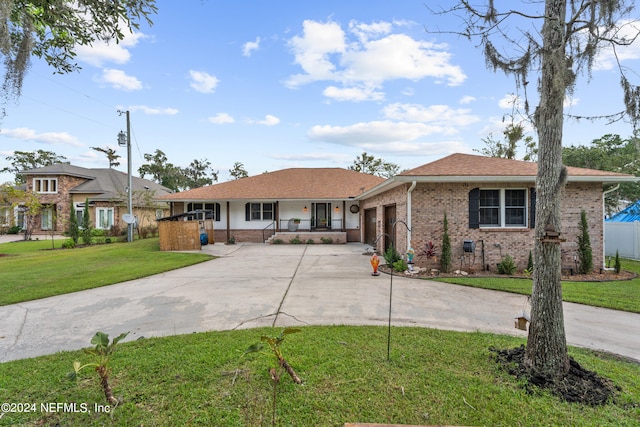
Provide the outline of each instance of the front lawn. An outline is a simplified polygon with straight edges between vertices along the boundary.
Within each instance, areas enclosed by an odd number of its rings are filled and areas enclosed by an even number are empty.
[[[566,403],[545,391],[525,385],[499,368],[489,347],[514,348],[525,342],[518,338],[482,333],[463,333],[420,328],[392,328],[391,360],[387,362],[386,327],[331,326],[327,327],[304,327],[300,333],[288,335],[281,347],[284,356],[302,379],[303,385],[296,385],[288,375],[282,372],[276,396],[277,426],[343,426],[346,422],[391,423],[424,425],[531,426],[549,425],[602,426],[640,426],[640,366],[582,349],[570,348],[570,355],[586,368],[612,380],[621,389],[614,401],[600,407]],[[35,412],[5,413],[0,419],[0,425],[128,426],[268,426],[272,425],[273,389],[268,370],[274,358],[261,354],[243,355],[243,351],[260,340],[261,334],[276,335],[281,329],[261,329],[201,333],[162,338],[144,339],[122,344],[111,360],[113,393],[123,401],[116,407],[109,407],[109,413],[94,410],[96,404],[105,406],[106,402],[95,371],[88,369],[81,372],[78,382],[72,383],[65,378],[75,360],[88,363],[91,357],[81,351],[69,352],[0,364],[0,390],[5,402],[35,403]],[[88,412],[72,412],[71,408],[43,412],[41,403],[86,405]]]
[[[0,301],[0,305],[4,305],[89,289],[135,279],[191,265],[211,259],[208,254],[163,252],[159,250],[159,238],[134,240],[130,243],[119,243],[101,244],[71,249],[60,249],[64,240],[56,240],[53,250],[51,240],[29,241],[0,244]]]
[[[563,301],[631,312],[640,313],[640,276],[630,280],[602,282],[584,282],[562,281]],[[435,279],[439,281],[456,284],[475,287],[509,292],[527,295],[531,295],[532,287],[532,280],[524,278],[494,277],[480,277],[461,276]],[[623,259],[621,268],[640,275],[640,262]]]

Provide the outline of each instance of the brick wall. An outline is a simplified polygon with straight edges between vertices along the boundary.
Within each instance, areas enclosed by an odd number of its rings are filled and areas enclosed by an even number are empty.
[[[448,232],[452,247],[452,262],[454,268],[459,268],[461,261],[465,267],[471,265],[478,269],[482,268],[483,263],[493,271],[503,255],[511,255],[521,271],[526,267],[529,253],[534,247],[534,230],[527,228],[513,228],[469,229],[468,196],[470,190],[479,186],[466,183],[419,183],[412,193],[412,221],[411,244],[417,255],[422,250],[427,242],[431,241],[437,246],[436,251],[439,257],[442,242],[444,213],[446,212],[448,221]],[[602,189],[601,184],[579,183],[569,183],[563,191],[561,237],[567,240],[562,244],[563,266],[573,266],[573,257],[577,248],[577,238],[579,231],[580,213],[582,209],[586,211],[595,269],[599,269],[603,264],[603,226]],[[362,202],[361,209],[376,207],[377,219],[377,235],[384,233],[384,206],[395,203],[397,219],[406,219],[406,197],[408,184],[373,197]],[[397,249],[402,253],[407,249],[406,230],[399,224],[396,228]],[[494,183],[482,183],[481,188],[529,188],[534,185]],[[465,254],[463,250],[463,242],[468,239],[476,241],[475,254]],[[379,251],[385,246],[378,244]]]

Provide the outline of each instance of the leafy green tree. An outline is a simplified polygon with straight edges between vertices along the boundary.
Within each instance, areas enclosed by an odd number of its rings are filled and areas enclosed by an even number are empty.
[[[440,268],[442,272],[446,273],[451,270],[452,260],[452,251],[451,246],[450,237],[448,233],[448,221],[446,212],[444,212],[443,227],[442,248],[440,262]]]
[[[122,157],[121,156],[117,154],[115,149],[107,147],[104,148],[100,147],[91,147],[91,149],[102,153],[106,155],[109,163],[109,168],[113,168],[119,166],[120,164],[121,163],[117,160]]]
[[[399,172],[400,168],[399,166],[391,162],[387,162],[382,159],[369,155],[364,151],[362,155],[358,156],[351,166],[347,169],[359,172],[389,178],[393,177]]]
[[[561,191],[566,181],[567,171],[562,162],[564,103],[566,96],[574,90],[578,74],[586,72],[589,76],[597,53],[606,46],[616,52],[622,46],[629,45],[635,41],[639,32],[629,20],[635,5],[634,0],[546,0],[542,2],[501,3],[499,7],[491,0],[480,6],[467,0],[461,0],[442,13],[454,14],[464,19],[463,28],[458,34],[479,41],[488,67],[514,77],[517,87],[526,96],[530,81],[538,83],[539,102],[533,113],[529,109],[528,98],[524,102],[525,114],[531,118],[538,135],[538,172],[536,180],[537,200],[534,256],[536,268],[531,299],[531,319],[524,361],[530,375],[553,381],[563,377],[570,368],[566,342],[562,302],[560,245],[542,239],[547,228],[561,230],[560,207]],[[624,110],[613,115],[629,118],[635,125],[640,119],[640,87],[631,85],[625,74],[630,71],[618,62]],[[634,33],[627,37],[620,25],[624,25]]]
[[[506,126],[503,132],[504,137],[504,141],[495,140],[492,134],[482,140],[485,144],[485,147],[479,150],[473,149],[485,156],[512,159],[516,159],[519,141],[523,141],[525,150],[525,154],[522,160],[529,161],[535,161],[537,151],[535,142],[531,136],[525,136],[523,124],[512,122]]]
[[[25,184],[25,177],[19,173],[23,171],[43,167],[59,163],[63,163],[67,160],[66,157],[62,156],[50,151],[40,150],[41,149],[32,152],[20,151],[14,151],[13,155],[7,156],[4,158],[10,162],[11,166],[3,168],[0,172],[7,172],[15,174],[15,184]]]
[[[81,69],[76,62],[76,50],[78,46],[90,46],[99,41],[106,40],[121,41],[125,36],[125,30],[137,29],[142,20],[152,25],[149,16],[157,12],[154,0],[121,1],[85,0],[68,1],[64,0],[3,0],[0,9],[0,52],[3,56],[4,68],[4,79],[1,89],[3,100],[16,99],[21,95],[23,81],[33,56],[43,59],[58,73],[68,73]]]
[[[187,168],[182,169],[182,172],[185,179],[182,185],[182,189],[188,189],[197,188],[213,184],[213,182],[218,180],[218,171],[214,171],[211,167],[211,163],[205,159],[201,160],[194,159]]]
[[[142,165],[138,170],[142,179],[149,174],[155,182],[175,191],[179,191],[209,185],[218,180],[218,171],[213,170],[210,163],[206,160],[193,160],[187,168],[181,168],[169,162],[165,154],[162,150],[156,149],[154,154],[144,154],[144,158],[148,163]]]
[[[580,233],[578,237],[578,248],[579,274],[589,274],[593,269],[593,259],[587,220],[586,212],[581,209],[581,217],[579,225],[579,229]]]
[[[230,174],[234,181],[235,180],[247,177],[249,176],[242,162],[235,162],[233,166],[229,171]]]
[[[562,154],[564,165],[607,171],[625,173],[640,177],[640,154],[639,150],[640,140],[636,132],[634,136],[627,139],[622,138],[616,134],[607,134],[598,139],[593,140],[589,146],[580,145],[576,146],[563,147]],[[605,197],[605,207],[608,215],[619,211],[618,207],[621,200],[634,201],[640,199],[640,183],[622,183],[617,190],[607,193]]]

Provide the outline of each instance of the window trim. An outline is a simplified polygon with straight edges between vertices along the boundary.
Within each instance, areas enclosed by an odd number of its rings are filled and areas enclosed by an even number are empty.
[[[535,189],[523,187],[489,187],[485,188],[474,188],[469,193],[469,228],[474,229],[521,229],[534,228],[535,202]],[[482,191],[495,191],[499,190],[499,210],[498,214],[499,220],[498,224],[480,224],[480,212],[481,208],[480,201],[480,196]],[[523,213],[523,222],[520,224],[506,224],[506,199],[505,195],[507,190],[512,191],[524,191],[524,206],[516,206],[515,209],[522,209]]]
[[[33,178],[33,191],[38,194],[58,194],[58,178]]]
[[[96,207],[95,210],[95,229],[108,230],[115,225],[115,209],[112,207]],[[102,211],[111,212],[111,223],[108,227],[104,228],[100,222],[100,214]]]
[[[248,202],[245,206],[245,221],[249,222],[252,221],[274,221],[275,216],[276,204],[273,202]],[[259,210],[254,209],[255,205],[259,205]],[[254,218],[254,214],[258,214],[259,217]],[[264,217],[266,213],[271,217]],[[264,208],[268,206],[267,210]]]

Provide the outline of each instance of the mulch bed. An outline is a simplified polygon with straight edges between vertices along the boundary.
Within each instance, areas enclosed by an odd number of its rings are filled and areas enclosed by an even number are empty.
[[[503,350],[493,348],[489,349],[496,354],[496,362],[510,374],[520,379],[526,379],[529,392],[533,386],[549,390],[553,394],[570,403],[579,403],[594,406],[603,405],[613,400],[620,389],[614,385],[611,381],[583,368],[580,364],[570,357],[570,368],[568,373],[562,378],[555,380],[551,380],[532,375],[524,365],[525,351],[525,346],[521,344],[518,348]]]
[[[475,277],[482,278],[494,277],[499,278],[532,278],[521,274],[515,274],[510,276],[506,275],[501,275],[494,271],[485,271],[472,269],[466,270],[462,270],[464,273],[454,271],[449,273],[431,273],[431,268],[427,268],[426,271],[410,275],[403,273],[394,272],[394,275],[405,277],[423,279],[427,279],[439,277],[467,277],[471,278]],[[636,278],[636,274],[631,272],[622,270],[618,273],[612,270],[605,270],[587,274],[582,274],[562,275],[562,281],[591,282],[602,282],[626,280],[630,280]],[[390,269],[386,263],[379,266],[379,271],[388,274],[390,273]]]

